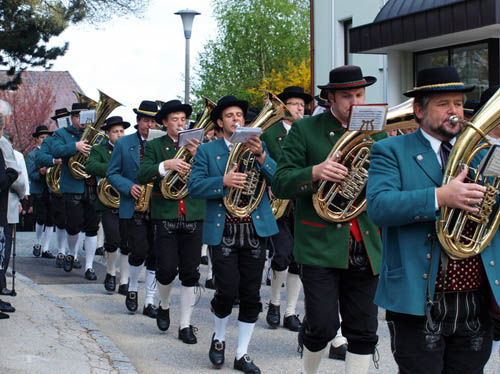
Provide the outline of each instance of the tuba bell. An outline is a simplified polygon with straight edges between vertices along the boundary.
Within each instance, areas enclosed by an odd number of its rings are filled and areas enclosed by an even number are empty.
[[[168,170],[160,182],[160,186],[163,197],[167,199],[178,200],[185,198],[188,194],[187,184],[190,173],[181,174],[173,170]],[[192,128],[203,128],[205,133],[209,131],[213,128],[214,124],[210,119],[210,115],[215,106],[214,102],[204,97],[205,106],[200,118]],[[184,161],[192,165],[194,159],[185,146],[179,148],[174,157],[176,159],[184,158]]]
[[[96,145],[104,136],[100,130],[105,120],[116,107],[120,106],[122,105],[99,90],[100,98],[98,105],[97,103],[96,112],[96,122],[92,124],[88,124],[85,129],[80,141],[86,141],[91,146]],[[85,165],[89,157],[79,152],[69,158],[68,164],[69,170],[75,179],[86,179],[91,176],[85,171]],[[78,100],[83,100],[83,102],[87,102],[87,100],[92,100],[83,95],[77,95]]]
[[[57,195],[61,194],[60,193],[60,181],[62,169],[62,165],[58,164],[56,165],[48,168],[46,174],[46,181],[47,185],[52,192]]]
[[[255,155],[249,151],[243,143],[239,143],[235,145],[230,153],[226,164],[225,175],[236,165],[239,172],[247,174],[247,178],[243,189],[229,188],[227,194],[223,199],[224,204],[229,214],[236,217],[244,217],[250,215],[258,206],[266,190],[266,182],[260,171],[254,167],[257,161]],[[287,118],[288,112],[284,103],[274,94],[267,92],[268,97],[266,104],[255,120],[246,127],[260,128],[264,131],[273,124],[278,121]],[[248,202],[242,202],[244,196]]]
[[[99,182],[97,186],[97,193],[98,197],[102,204],[110,208],[116,209],[119,208],[120,202],[120,193],[108,182],[106,178],[102,178]]]
[[[440,208],[440,217],[436,222],[436,230],[439,241],[451,259],[465,259],[481,253],[490,243],[497,232],[500,222],[500,209],[495,207],[500,185],[500,177],[484,177],[477,168],[472,167],[471,164],[475,157],[480,151],[488,149],[491,145],[486,137],[488,133],[500,124],[500,91],[497,91],[478,113],[474,117],[472,122],[460,120],[455,116],[450,117],[450,121],[462,122],[464,129],[454,144],[448,159],[443,178],[443,186],[447,184],[462,171],[462,166],[469,166],[468,178],[470,182],[480,184],[487,188],[482,201],[476,207],[480,210],[475,213],[467,212],[459,209],[444,207]]]
[[[328,156],[347,167],[349,171],[345,179],[340,182],[320,181],[317,191],[312,197],[313,205],[317,214],[325,220],[332,222],[347,222],[355,218],[366,209],[366,186],[368,179],[368,174],[370,151],[374,141],[368,133],[363,131],[346,131],[332,148]],[[387,124],[382,131],[390,131],[394,130],[403,131],[411,130],[419,127],[414,119],[413,108],[413,99],[409,99],[403,103],[389,109],[387,115]]]

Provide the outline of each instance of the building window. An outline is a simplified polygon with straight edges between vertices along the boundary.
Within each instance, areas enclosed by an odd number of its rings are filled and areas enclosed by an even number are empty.
[[[450,65],[455,66],[463,82],[467,84],[471,84],[475,85],[475,89],[471,93],[467,94],[467,98],[471,100],[479,100],[481,93],[489,87],[489,79],[488,42],[482,42],[478,43],[449,47],[437,50],[427,51],[415,53],[415,83],[417,72],[426,68]]]
[[[343,26],[344,34],[344,64],[347,65],[352,65],[352,55],[350,52],[350,35],[349,31],[352,27],[352,19],[349,19],[342,22]]]

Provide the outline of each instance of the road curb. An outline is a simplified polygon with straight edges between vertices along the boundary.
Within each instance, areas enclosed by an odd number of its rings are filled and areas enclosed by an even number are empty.
[[[112,366],[122,374],[138,374],[137,370],[126,355],[106,336],[100,331],[96,325],[86,318],[62,299],[48,292],[29,278],[17,272],[16,273],[16,278],[52,302],[80,325],[85,328],[107,356]]]

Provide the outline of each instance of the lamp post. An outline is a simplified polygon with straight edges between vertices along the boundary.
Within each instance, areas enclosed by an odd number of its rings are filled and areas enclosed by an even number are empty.
[[[184,9],[186,10],[181,10],[175,13],[176,15],[180,15],[182,19],[184,31],[185,41],[185,103],[189,105],[190,97],[190,41],[193,21],[195,16],[202,14],[194,10]]]

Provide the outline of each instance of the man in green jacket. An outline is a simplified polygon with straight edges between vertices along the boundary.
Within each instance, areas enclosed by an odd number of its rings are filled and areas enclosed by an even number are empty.
[[[301,268],[301,279],[304,287],[306,315],[299,335],[304,345],[304,373],[316,373],[328,342],[333,339],[340,324],[338,314],[339,308],[342,319],[342,331],[348,342],[348,351],[346,355],[346,374],[367,374],[371,356],[374,352],[377,341],[377,306],[372,302],[376,290],[381,256],[381,242],[377,228],[364,212],[350,222],[336,223],[322,219],[314,208],[312,198],[320,181],[340,182],[345,179],[349,171],[347,167],[328,157],[330,150],[346,130],[352,104],[365,104],[365,87],[375,83],[376,77],[363,77],[360,67],[354,66],[343,66],[331,70],[329,84],[318,87],[328,89],[328,98],[331,103],[331,109],[319,115],[294,122],[284,144],[271,190],[276,197],[295,200],[295,229],[294,257]]]
[[[284,315],[283,326],[293,331],[299,331],[301,323],[296,313],[296,305],[302,286],[299,275],[299,268],[293,257],[294,240],[293,235],[293,206],[289,202],[286,212],[277,221],[279,232],[271,238],[274,249],[271,265],[273,272],[271,279],[271,297],[266,318],[268,325],[275,330],[280,324],[280,295],[282,284],[286,282],[286,310]],[[277,96],[284,103],[295,121],[303,118],[305,106],[312,101],[312,96],[304,92],[303,87],[291,86],[286,88]],[[276,123],[264,132],[261,138],[266,144],[270,155],[273,159],[278,161],[281,156],[281,148],[291,128],[292,123],[286,119]]]
[[[119,289],[123,290],[127,287],[128,281],[128,249],[125,241],[121,240],[119,222],[118,207],[113,208],[104,204],[99,198],[96,202],[96,210],[100,215],[105,237],[104,247],[107,254],[107,273],[104,282],[105,289],[109,292],[114,292],[116,288],[116,270],[115,265],[118,255],[118,247],[120,250],[120,284]],[[89,157],[86,164],[86,172],[99,178],[105,178],[112,152],[115,144],[118,139],[124,136],[124,130],[130,126],[130,123],[123,121],[122,117],[118,116],[114,116],[106,119],[105,123],[102,127],[109,139],[108,142],[92,147]]]
[[[167,129],[167,134],[148,142],[143,159],[137,176],[139,183],[144,184],[154,181],[151,203],[151,214],[154,230],[153,247],[157,257],[157,265],[156,278],[158,282],[158,291],[160,298],[160,303],[156,320],[158,328],[162,331],[166,331],[170,325],[169,300],[173,282],[178,274],[182,285],[180,293],[180,322],[178,338],[187,344],[197,344],[197,339],[193,327],[190,323],[191,317],[196,300],[195,288],[198,284],[200,275],[199,268],[201,258],[202,236],[202,221],[204,217],[205,207],[205,201],[192,199],[189,195],[185,198],[178,200],[163,198],[160,186],[163,177],[169,170],[184,175],[190,172],[190,164],[183,159],[174,157],[177,151],[178,133],[186,128],[186,122],[192,112],[191,105],[183,104],[178,100],[172,100],[165,103],[155,117],[156,121]],[[191,142],[186,146],[193,157],[196,151],[197,142]]]

